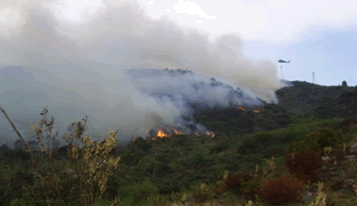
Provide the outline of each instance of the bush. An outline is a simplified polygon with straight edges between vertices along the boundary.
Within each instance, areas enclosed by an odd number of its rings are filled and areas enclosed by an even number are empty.
[[[152,145],[148,143],[149,142],[141,137],[137,137],[134,143],[138,148],[139,148],[145,153],[149,152],[152,146]]]
[[[208,154],[217,154],[228,149],[229,148],[229,144],[225,143],[218,143],[214,145],[210,148],[210,153]]]
[[[350,118],[345,118],[340,125],[341,128],[343,132],[348,132],[350,131],[350,127],[354,124],[357,124],[357,117],[348,117]]]
[[[240,194],[243,190],[242,189],[242,183],[245,182],[252,180],[253,178],[250,174],[246,172],[244,172],[237,174],[233,175],[229,175],[226,179],[225,181],[225,185],[226,185],[228,189],[232,190],[232,192],[236,194]]]
[[[124,202],[134,204],[138,204],[138,203],[146,201],[147,199],[153,195],[157,195],[158,193],[158,189],[153,183],[148,180],[141,183],[132,184],[132,185],[124,187],[119,187],[117,195],[121,197]]]
[[[260,184],[262,183],[263,179],[264,178],[258,175],[256,176],[255,176],[251,179],[247,181],[242,180],[244,181],[241,182],[242,193],[245,197],[247,199],[251,199],[255,198],[256,191],[260,188]]]
[[[261,199],[268,203],[273,204],[284,204],[292,202],[297,201],[305,184],[301,181],[285,176],[283,176],[278,178],[270,180],[260,185],[260,188],[257,192]]]
[[[198,187],[197,187],[195,191],[192,196],[194,197],[196,203],[203,203],[207,200],[213,198],[214,194],[215,194],[214,192],[215,188],[211,186],[208,186],[203,183]]]
[[[320,146],[321,150],[322,149],[325,147],[332,147],[343,143],[344,137],[342,136],[342,132],[338,131],[340,130],[332,129],[321,129],[316,132],[313,132],[311,135],[312,138],[316,138],[318,139],[317,141]]]
[[[288,168],[290,173],[296,176],[298,179],[303,180],[306,182],[310,180],[310,181],[314,182],[318,180],[320,176],[319,177],[318,171],[322,166],[322,157],[319,152],[311,151],[300,151],[302,152],[294,153],[294,155],[287,153],[285,155],[285,162]]]
[[[226,192],[227,188],[227,185],[223,182],[219,183],[214,189],[214,191],[215,195],[219,195],[217,196],[224,194],[222,193]]]
[[[69,135],[64,135],[63,138],[67,143],[67,155],[70,161],[68,170],[63,170],[62,160],[57,160],[53,157],[56,153],[56,147],[50,143],[55,139],[58,134],[52,136],[52,131],[54,123],[53,116],[49,121],[47,118],[48,109],[46,107],[41,114],[44,117],[39,121],[37,126],[31,124],[30,126],[35,133],[40,145],[39,154],[43,156],[40,165],[36,160],[31,150],[29,150],[34,178],[34,182],[23,187],[23,193],[21,197],[14,199],[10,204],[14,206],[37,205],[92,205],[101,199],[107,188],[107,183],[114,170],[117,168],[120,157],[113,158],[109,155],[119,140],[116,138],[117,132],[111,131],[109,137],[100,142],[91,140],[89,136],[83,136],[87,119],[87,117],[81,122],[71,124],[76,126]],[[26,141],[19,135],[22,142],[26,145],[28,145]]]
[[[34,173],[34,182],[31,186],[27,185],[24,186],[22,192],[22,198],[13,200],[10,204],[12,206],[30,206],[34,205],[39,206],[44,205],[42,206],[50,205],[57,206],[66,205],[70,206],[80,205],[79,196],[79,182],[78,178],[72,176],[67,171],[63,171],[59,174],[60,182],[60,188],[62,188],[62,196],[59,196],[58,193],[53,185],[53,177],[49,176],[43,176],[38,173]]]
[[[237,152],[239,152],[241,154],[246,154],[246,155],[255,153],[259,153],[263,148],[271,145],[275,143],[274,141],[274,137],[271,134],[267,133],[259,133],[247,139],[246,139],[242,142],[241,146],[238,147]]]
[[[204,193],[205,192],[197,191],[193,194],[194,200],[195,198],[195,203],[203,203],[207,200],[209,199],[209,195]]]
[[[172,193],[176,193],[180,192],[180,187],[178,183],[177,182],[177,181],[164,180],[164,181],[159,183],[158,186],[158,192],[163,195],[167,195]]]
[[[291,143],[288,148],[291,152],[297,152],[302,150],[317,151],[322,152],[325,147],[333,147],[337,145],[341,144],[344,142],[344,138],[341,131],[334,129],[320,129],[320,130],[312,132],[304,136],[303,140]]]

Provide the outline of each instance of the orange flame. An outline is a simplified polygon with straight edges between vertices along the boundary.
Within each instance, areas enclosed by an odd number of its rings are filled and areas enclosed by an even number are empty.
[[[246,110],[243,106],[238,106],[237,108],[243,111],[247,111]]]
[[[183,133],[179,131],[178,132],[175,128],[174,130],[175,134],[180,135],[184,134]]]
[[[259,108],[258,110],[253,110],[254,113],[259,113],[260,112]]]
[[[172,136],[165,133],[165,132],[160,129],[158,132],[157,136],[160,138],[168,137]]]
[[[151,140],[155,141],[156,140],[159,138],[171,137],[172,135],[173,134],[169,134],[164,131],[165,130],[159,129],[157,133],[156,137],[152,137]],[[183,135],[183,132],[176,130],[178,129],[173,128],[174,133],[178,135]],[[211,132],[207,131],[204,133],[208,136],[215,137],[215,134]],[[199,136],[201,135],[197,132],[194,132],[195,135]],[[136,141],[135,137],[133,141]]]
[[[214,134],[207,131],[206,132],[205,131],[206,135],[214,137],[216,136]]]

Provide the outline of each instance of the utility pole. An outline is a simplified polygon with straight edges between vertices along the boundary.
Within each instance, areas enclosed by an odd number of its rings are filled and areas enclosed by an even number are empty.
[[[313,83],[315,83],[315,71],[313,71],[312,75],[313,79]]]

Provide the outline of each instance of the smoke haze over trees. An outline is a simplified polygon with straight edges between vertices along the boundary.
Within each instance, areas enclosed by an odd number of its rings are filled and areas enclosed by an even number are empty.
[[[193,29],[184,28],[164,17],[159,20],[151,20],[139,4],[130,1],[103,1],[102,6],[95,15],[88,18],[80,24],[69,22],[59,16],[56,6],[60,1],[37,1],[13,3],[9,1],[3,1],[0,5],[0,10],[9,10],[13,16],[9,22],[0,26],[0,68],[1,87],[0,91],[1,103],[23,133],[27,132],[29,123],[34,121],[43,107],[49,106],[50,115],[56,116],[56,127],[66,130],[71,122],[81,120],[85,115],[89,116],[88,126],[97,132],[107,134],[109,129],[118,129],[128,135],[145,135],[152,128],[160,124],[173,124],[185,113],[190,111],[185,105],[188,101],[198,103],[203,102],[212,106],[228,106],[227,95],[238,87],[246,94],[236,103],[259,104],[260,100],[277,102],[274,92],[282,86],[277,74],[276,64],[270,61],[249,59],[242,52],[243,42],[239,35],[231,33],[223,35],[214,42],[209,41],[208,35]],[[128,73],[129,69],[162,69],[167,68],[186,68],[194,72],[194,75],[185,74],[179,77],[173,77],[166,73],[135,78]],[[230,87],[220,86],[214,88],[202,87],[200,91],[192,89],[192,85],[212,84],[212,77]],[[176,94],[175,100],[157,95],[156,92]],[[0,116],[2,130],[9,130],[6,134],[12,132],[4,119]]]

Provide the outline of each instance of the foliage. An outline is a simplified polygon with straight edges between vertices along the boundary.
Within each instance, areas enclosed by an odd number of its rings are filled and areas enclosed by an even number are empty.
[[[193,196],[195,200],[196,203],[202,203],[209,199],[210,197],[210,195],[208,193],[209,190],[207,186],[203,183],[196,189],[196,190],[193,194]]]
[[[321,158],[315,154],[301,155],[302,149],[317,152],[322,151],[323,147],[339,145],[348,138],[357,137],[354,129],[354,120],[346,118],[343,125],[342,118],[319,120],[313,113],[322,118],[330,116],[340,116],[338,111],[331,112],[331,107],[336,106],[341,110],[342,103],[352,106],[350,101],[355,95],[350,91],[342,92],[303,83],[300,88],[284,88],[277,92],[279,97],[283,94],[279,105],[266,104],[259,113],[241,111],[236,108],[222,110],[218,109],[196,114],[198,121],[217,134],[215,139],[192,135],[180,135],[154,141],[138,137],[126,145],[104,148],[104,144],[113,145],[118,144],[113,137],[101,142],[82,136],[86,120],[75,124],[66,145],[58,149],[52,143],[57,135],[47,135],[53,120],[41,121],[35,129],[40,136],[38,140],[43,152],[33,151],[34,157],[27,149],[15,151],[2,147],[4,151],[0,152],[1,163],[0,174],[7,178],[0,178],[0,200],[3,199],[6,206],[12,200],[12,205],[111,205],[113,199],[120,195],[121,205],[167,205],[179,199],[172,198],[187,193],[187,198],[179,205],[190,205],[189,200],[207,204],[214,199],[227,201],[225,205],[241,205],[248,203],[246,198],[254,200],[254,205],[261,205],[260,198],[255,198],[257,191],[271,192],[275,189],[266,189],[266,184],[278,177],[289,172],[299,178],[316,182],[319,178],[318,172]],[[277,184],[268,188],[277,188],[277,193],[284,197],[287,195],[278,189],[284,188],[294,194],[297,189],[294,181],[289,180],[293,188]],[[246,174],[246,178],[230,176],[230,180],[219,181],[223,170],[227,170],[233,174]],[[324,103],[328,104],[333,95],[337,99],[333,105],[323,105],[328,113],[324,113],[317,109]],[[241,169],[254,170],[256,164],[262,165],[263,172],[253,173]],[[289,145],[285,160],[278,162],[268,159],[273,155],[279,160],[283,159],[283,152]],[[355,205],[355,200],[344,203],[345,199],[339,197],[338,204],[345,205]],[[120,167],[113,162],[118,154],[122,157]],[[268,199],[273,199],[274,194],[265,193]],[[290,93],[296,95],[297,101],[291,99]],[[299,112],[306,113],[313,110],[309,115],[301,116]],[[334,204],[326,198],[327,205]],[[233,201],[243,200],[238,204],[233,204]],[[19,170],[15,171],[16,164],[20,165]],[[7,174],[5,170],[11,170],[12,175]],[[103,161],[111,162],[113,168]],[[199,187],[188,189],[193,185]],[[343,135],[339,132],[344,128]],[[201,188],[203,182],[206,186]],[[297,92],[292,89],[302,90]],[[266,160],[266,164],[260,164]],[[346,154],[341,152],[342,157]]]
[[[178,182],[168,179],[164,179],[158,183],[158,189],[159,193],[163,195],[167,195],[172,193],[176,193],[180,192],[180,187]]]
[[[285,204],[297,201],[305,184],[303,182],[287,176],[281,176],[281,177],[267,181],[261,184],[260,188],[257,192],[260,198],[267,202],[267,203],[274,204]]]
[[[229,144],[224,142],[220,143],[217,143],[210,147],[210,154],[217,154],[228,149],[229,148]]]
[[[159,194],[158,189],[151,181],[147,180],[141,183],[135,183],[129,186],[121,187],[119,187],[117,193],[121,198],[121,202],[124,202],[128,204],[134,204],[136,205],[141,202],[146,201],[146,200],[154,195],[158,195]]]
[[[83,205],[92,205],[101,198],[106,189],[107,180],[112,174],[112,170],[116,169],[120,158],[113,158],[109,156],[110,152],[117,143],[116,132],[111,132],[109,137],[101,142],[91,141],[89,136],[81,137],[84,131],[86,119],[76,124],[76,132],[72,131],[69,135],[62,137],[68,142],[68,155],[74,165],[74,169],[68,168],[69,170],[63,171],[59,164],[53,157],[56,153],[56,148],[52,147],[51,142],[54,139],[52,135],[52,130],[54,122],[53,116],[49,122],[47,119],[47,107],[42,112],[43,118],[38,122],[38,126],[30,125],[35,132],[41,146],[39,151],[47,155],[43,160],[42,164],[34,168],[33,174],[35,175],[35,180],[33,184],[24,186],[21,199],[16,199],[12,201],[12,205],[76,205],[79,203]],[[47,144],[43,141],[45,136],[47,139]]]
[[[291,154],[287,152],[285,155],[285,162],[288,168],[289,168],[289,172],[294,175],[299,179],[303,180],[307,183],[309,181],[314,182],[312,181],[317,181],[319,178],[318,170],[322,167],[322,157],[319,152],[311,151],[299,151],[301,152],[293,153]]]
[[[106,185],[109,178],[113,173],[112,171],[117,168],[120,157],[112,158],[109,154],[117,144],[118,140],[116,137],[117,133],[113,131],[110,131],[109,137],[101,142],[90,140],[89,136],[81,137],[84,131],[86,119],[84,119],[84,123],[78,122],[76,126],[76,133],[71,132],[68,136],[63,137],[70,146],[69,148],[68,155],[72,161],[76,164],[75,170],[79,177],[80,181],[80,195],[81,203],[85,205],[92,205],[96,201],[101,198],[106,189]],[[80,142],[84,146],[80,147]]]
[[[240,194],[243,190],[242,187],[242,183],[245,182],[249,181],[253,179],[253,176],[251,175],[247,172],[243,172],[238,174],[230,175],[228,176],[225,181],[225,185],[227,185],[227,188],[231,190],[236,194]]]
[[[261,112],[257,114],[251,111],[243,111],[239,109],[235,108],[223,109],[213,109],[205,111],[200,112],[199,114],[195,114],[195,119],[205,125],[208,129],[217,133],[228,135],[239,135],[250,134],[258,130],[265,131],[282,128],[286,127],[292,123],[294,114],[288,111],[284,108],[278,105],[270,104],[265,104]]]
[[[340,126],[343,132],[345,133],[350,131],[352,125],[357,125],[357,117],[348,117],[350,118],[346,118],[341,122]]]
[[[288,150],[295,152],[302,150],[319,151],[323,152],[323,148],[336,146],[343,143],[344,142],[344,138],[341,131],[336,129],[327,128],[323,128],[316,131],[314,131],[304,136],[303,140],[294,142],[292,142],[289,146]]]
[[[309,204],[309,206],[326,206],[326,195],[323,191],[322,188],[323,190],[323,183],[321,182],[318,183],[318,187],[317,196],[315,202],[311,202],[313,203]]]
[[[38,206],[43,205],[51,205],[55,206],[68,205],[76,205],[80,204],[77,191],[79,189],[78,187],[79,183],[78,178],[79,177],[73,176],[66,171],[62,171],[59,176],[54,178],[60,178],[61,179],[59,187],[62,193],[58,194],[54,184],[54,179],[49,175],[43,177],[43,176],[38,173],[34,173],[35,179],[33,185],[28,185],[24,186],[23,190],[23,194],[21,199],[17,199],[11,202],[11,206],[30,206],[34,205]]]

